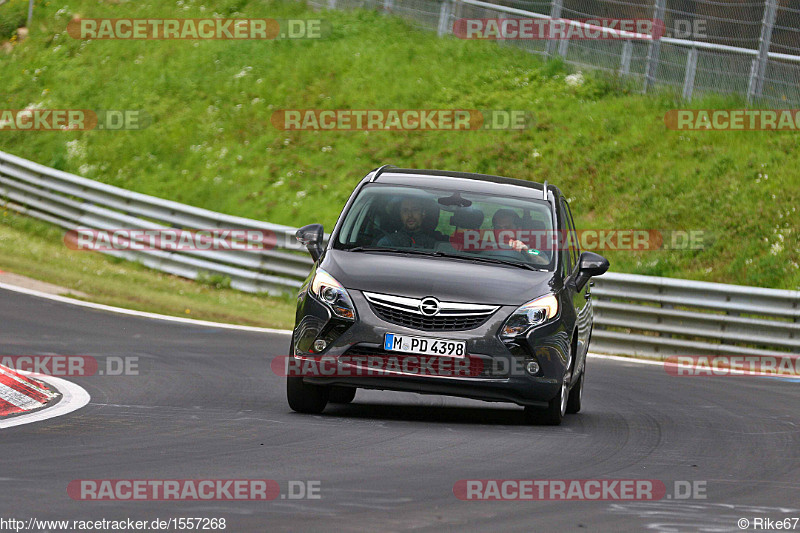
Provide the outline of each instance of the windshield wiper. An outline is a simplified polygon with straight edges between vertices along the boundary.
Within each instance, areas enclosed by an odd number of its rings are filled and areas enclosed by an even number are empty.
[[[507,265],[534,271],[546,271],[545,269],[539,268],[532,265],[515,261],[479,256],[457,254],[438,251],[428,251],[414,248],[404,249],[373,246],[355,246],[357,247],[347,249],[347,251],[356,252],[384,252],[402,254],[413,254],[437,257],[443,257],[460,259],[470,261],[482,262]]]
[[[497,264],[502,264],[535,271],[547,271],[544,269],[538,268],[532,265],[525,263],[510,260],[506,260],[475,255],[476,256],[471,256],[442,252],[437,252],[438,255],[442,257],[449,257]]]
[[[406,249],[374,246],[357,246],[352,248],[346,249],[347,251],[354,252],[385,252],[403,254],[414,254],[438,257],[444,255],[440,252],[429,251],[413,248]]]

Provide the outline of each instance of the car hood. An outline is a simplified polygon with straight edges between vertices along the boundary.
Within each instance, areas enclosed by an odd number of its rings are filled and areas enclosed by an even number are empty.
[[[528,270],[509,266],[472,262],[466,260],[373,252],[352,252],[330,249],[326,253],[320,266],[348,289],[421,298],[428,296],[433,296],[443,301],[501,305],[520,305],[534,298],[554,291],[554,273]]]

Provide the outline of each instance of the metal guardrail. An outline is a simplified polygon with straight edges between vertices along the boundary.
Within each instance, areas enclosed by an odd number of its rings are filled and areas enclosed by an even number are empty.
[[[780,290],[637,275],[608,273],[597,278],[593,293],[595,327],[592,338],[592,349],[600,352],[662,357],[673,355],[773,355],[800,354],[800,291]]]
[[[0,205],[65,228],[122,229],[153,229],[170,227],[185,229],[252,229],[273,231],[278,237],[278,249],[262,251],[218,251],[168,252],[164,250],[108,252],[112,255],[139,261],[151,268],[192,279],[205,272],[230,277],[233,288],[249,292],[285,292],[298,288],[312,265],[311,259],[294,239],[295,228],[227,215],[125,190],[40,165],[0,151]],[[595,279],[592,298],[595,314],[592,349],[599,352],[652,356],[719,354],[800,354],[800,291],[788,291],[626,274],[608,273]]]
[[[232,288],[250,292],[276,293],[290,291],[298,287],[309,272],[312,260],[294,238],[295,228],[223,214],[119,188],[50,168],[0,151],[0,204],[10,209],[68,229],[87,228],[101,230],[178,228],[188,230],[229,229],[248,229],[274,232],[277,242],[275,249],[268,250],[194,251],[173,252],[161,250],[119,250],[104,252],[125,259],[138,261],[151,268],[192,279],[206,273],[230,277]]]

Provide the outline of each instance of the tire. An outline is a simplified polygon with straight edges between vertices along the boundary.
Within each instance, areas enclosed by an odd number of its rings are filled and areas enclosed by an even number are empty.
[[[287,377],[287,398],[290,408],[296,412],[310,414],[319,414],[324,410],[329,400],[330,391],[330,387],[308,384],[304,383],[302,377]]]
[[[548,402],[548,407],[543,409],[527,406],[525,408],[525,419],[527,423],[539,425],[560,425],[567,411],[570,394],[568,387],[567,378],[570,374],[569,370],[573,362],[573,357],[572,350],[570,350],[570,356],[566,366],[565,374],[558,394]]]
[[[577,413],[581,410],[582,402],[582,396],[585,377],[585,362],[578,382],[574,385],[569,394],[566,410],[566,413],[573,414]]]
[[[525,408],[525,419],[528,424],[543,425],[560,425],[566,412],[568,397],[567,386],[566,382],[562,382],[559,394],[549,401],[547,408],[543,409],[527,406]]]
[[[333,386],[330,391],[329,398],[329,403],[340,404],[349,404],[355,397],[357,388],[349,387]]]

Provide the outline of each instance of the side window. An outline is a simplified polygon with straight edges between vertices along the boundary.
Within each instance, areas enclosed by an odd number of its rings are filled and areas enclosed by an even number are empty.
[[[570,207],[566,201],[564,201],[567,211],[571,237],[570,242],[570,252],[573,267],[579,264],[580,253],[579,242],[575,226]]]
[[[572,272],[575,264],[572,258],[569,247],[569,242],[572,240],[569,222],[569,217],[565,202],[562,200],[559,204],[559,214],[560,222],[558,230],[559,240],[559,245],[560,253],[564,267],[564,273],[565,277],[570,275]]]

